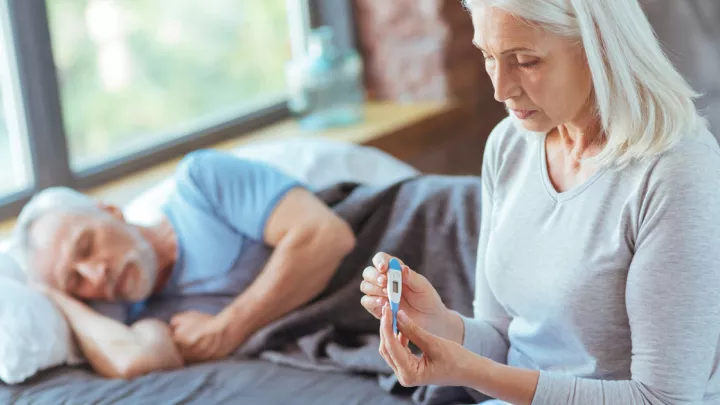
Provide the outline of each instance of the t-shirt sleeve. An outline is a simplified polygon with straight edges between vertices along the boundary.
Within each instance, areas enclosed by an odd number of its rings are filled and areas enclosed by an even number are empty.
[[[199,206],[210,211],[227,222],[235,231],[257,241],[262,241],[267,220],[279,202],[288,191],[296,187],[305,187],[300,181],[265,163],[240,158],[227,153],[211,150],[202,150],[191,153],[181,162],[176,179],[178,191],[194,201]]]

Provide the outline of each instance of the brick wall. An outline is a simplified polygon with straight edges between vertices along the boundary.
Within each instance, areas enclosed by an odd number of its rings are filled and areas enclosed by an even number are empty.
[[[478,103],[491,96],[489,80],[485,74],[481,55],[472,44],[473,26],[469,15],[459,0],[355,0],[356,25],[360,49],[365,59],[367,89],[371,98],[414,101],[456,99],[471,103]]]
[[[354,0],[354,10],[359,47],[365,62],[365,80],[369,98],[374,100],[417,101],[452,101],[462,105],[471,111],[467,119],[444,129],[438,136],[445,139],[412,164],[428,172],[455,174],[476,174],[480,171],[482,152],[486,137],[494,126],[505,115],[502,106],[493,99],[492,86],[485,72],[481,53],[472,44],[473,28],[470,16],[459,0]]]

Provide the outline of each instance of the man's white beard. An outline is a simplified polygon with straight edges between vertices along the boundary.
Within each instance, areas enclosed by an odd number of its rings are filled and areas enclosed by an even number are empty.
[[[129,263],[133,263],[138,271],[139,278],[129,291],[122,291],[118,299],[132,301],[139,301],[148,298],[153,291],[157,277],[158,270],[157,258],[151,244],[137,234],[136,242],[137,250],[131,252],[123,259],[123,270]]]

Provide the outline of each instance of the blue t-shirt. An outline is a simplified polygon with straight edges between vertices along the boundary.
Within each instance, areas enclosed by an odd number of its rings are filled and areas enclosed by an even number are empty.
[[[262,240],[266,222],[280,200],[294,187],[304,187],[299,181],[266,164],[242,159],[226,153],[210,150],[200,150],[187,155],[180,163],[176,172],[176,186],[163,207],[163,211],[176,231],[178,246],[178,258],[172,269],[168,283],[156,296],[182,296],[207,294],[237,296],[255,279],[268,255],[269,250]],[[92,305],[100,312],[127,323],[133,323],[145,305],[141,303],[99,303]]]

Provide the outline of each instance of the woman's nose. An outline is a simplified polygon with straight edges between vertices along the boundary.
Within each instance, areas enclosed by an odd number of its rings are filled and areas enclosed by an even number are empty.
[[[504,102],[511,98],[516,97],[521,93],[519,85],[516,82],[510,71],[504,66],[498,64],[493,73],[492,78],[494,89],[494,98],[499,102]]]

